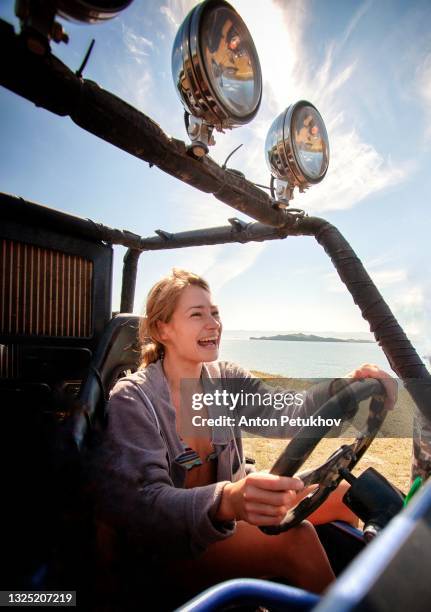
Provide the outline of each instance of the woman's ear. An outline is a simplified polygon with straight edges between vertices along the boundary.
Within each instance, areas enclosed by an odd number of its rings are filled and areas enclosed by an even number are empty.
[[[167,340],[169,336],[169,331],[168,324],[159,320],[157,322],[156,320],[156,325],[158,333],[159,338],[157,339],[162,342],[163,342]]]

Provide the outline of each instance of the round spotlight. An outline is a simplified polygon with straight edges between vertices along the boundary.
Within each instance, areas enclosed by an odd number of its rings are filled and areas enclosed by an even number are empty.
[[[225,0],[206,0],[191,11],[182,24],[175,38],[172,54],[172,72],[175,86],[186,111],[206,125],[221,130],[235,127],[248,123],[256,114],[260,104],[262,92],[262,78],[259,60],[251,35],[238,13]]]
[[[130,4],[134,0],[56,0],[54,3],[60,15],[70,20],[91,23],[95,23],[107,20],[116,16]]]
[[[282,184],[287,185],[290,195],[287,199],[292,197],[293,188],[297,186],[302,192],[311,185],[318,183],[325,177],[329,163],[329,144],[327,132],[322,118],[315,106],[306,101],[299,101],[289,107],[275,119],[270,128],[265,143],[266,158],[271,174]],[[283,189],[279,189],[280,194]]]

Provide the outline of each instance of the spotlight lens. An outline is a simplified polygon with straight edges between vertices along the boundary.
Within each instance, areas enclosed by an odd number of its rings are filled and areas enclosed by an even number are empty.
[[[268,132],[265,144],[267,162],[271,173],[277,180],[283,182],[279,186],[283,191],[283,198],[287,201],[287,196],[293,197],[293,190],[296,186],[302,191],[314,184],[318,183],[325,177],[329,164],[329,142],[327,132],[323,120],[318,111],[312,103],[302,100],[291,105],[275,118]]]
[[[317,110],[311,106],[299,106],[294,114],[292,118],[292,138],[294,153],[301,170],[305,176],[313,180],[319,179],[327,170],[329,155],[328,138],[325,126],[321,117]]]
[[[244,118],[256,111],[260,103],[262,83],[259,59],[251,35],[239,15],[226,4],[216,5],[210,10],[206,11],[203,15],[200,31],[200,46],[205,70],[216,95],[230,113],[239,118]]]

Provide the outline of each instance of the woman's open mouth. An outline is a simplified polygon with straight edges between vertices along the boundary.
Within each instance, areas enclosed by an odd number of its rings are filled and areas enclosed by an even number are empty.
[[[203,347],[204,348],[217,348],[218,344],[218,336],[208,336],[210,337],[206,337],[199,340],[198,341],[199,346]]]

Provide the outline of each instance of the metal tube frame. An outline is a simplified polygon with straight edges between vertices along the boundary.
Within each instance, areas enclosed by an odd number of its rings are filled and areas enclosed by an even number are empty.
[[[431,376],[357,257],[348,243],[337,229],[323,219],[297,215],[281,209],[266,193],[242,176],[218,165],[209,157],[195,159],[184,142],[168,137],[152,119],[93,82],[78,77],[54,55],[36,56],[26,47],[25,39],[15,34],[12,26],[0,20],[0,56],[9,60],[0,64],[0,84],[40,106],[62,116],[70,116],[77,125],[129,153],[206,193],[212,193],[217,199],[260,222],[256,224],[246,224],[246,228],[239,228],[240,220],[228,228],[215,228],[172,234],[159,230],[157,237],[142,238],[130,233],[93,224],[93,230],[102,240],[123,245],[139,251],[278,238],[290,235],[313,235],[331,258],[339,274],[388,358],[394,371],[402,378],[423,414],[431,421]],[[131,270],[124,291],[124,303],[129,306],[136,254],[125,267]],[[410,383],[412,379],[420,381],[420,385]]]

